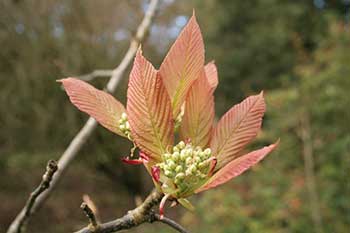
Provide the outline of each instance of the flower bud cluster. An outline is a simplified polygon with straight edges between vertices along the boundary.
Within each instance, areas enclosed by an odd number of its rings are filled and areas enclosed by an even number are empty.
[[[182,189],[187,189],[188,187],[195,186],[199,181],[204,180],[209,177],[208,176],[211,159],[212,154],[210,148],[203,150],[199,147],[193,147],[190,143],[186,144],[181,140],[177,145],[173,147],[172,153],[168,152],[163,155],[163,162],[156,165],[161,169],[161,170],[166,179],[171,180],[179,189],[181,194]]]
[[[127,115],[124,111],[124,113],[122,113],[121,117],[118,122],[119,124],[119,126],[118,126],[121,132],[124,134],[130,139],[131,134],[130,130],[130,126],[128,120]]]

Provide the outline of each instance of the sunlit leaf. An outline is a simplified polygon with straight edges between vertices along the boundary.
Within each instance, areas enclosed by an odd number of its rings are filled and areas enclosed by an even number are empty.
[[[214,62],[212,61],[205,65],[205,70],[206,76],[208,80],[210,86],[212,90],[213,93],[218,84],[218,74],[216,66]]]
[[[195,192],[197,193],[209,189],[216,187],[227,182],[233,178],[239,175],[257,163],[265,157],[265,156],[276,148],[279,142],[276,143],[258,150],[251,152],[236,159],[232,161],[216,172],[205,185]]]
[[[191,84],[197,79],[204,65],[204,46],[202,37],[199,26],[194,15],[192,17],[170,49],[161,66],[159,71],[165,86],[170,96],[173,109],[173,117],[177,116],[184,101]]]
[[[142,52],[139,50],[136,55],[133,67],[130,76],[127,97],[127,111],[133,139],[138,147],[152,158],[156,160],[160,159],[161,154],[165,152],[166,147],[173,144],[173,119],[170,99],[159,75],[152,65],[142,56]]]
[[[194,146],[200,146],[204,148],[208,146],[211,135],[212,130],[212,126],[215,115],[214,110],[214,97],[212,94],[211,87],[208,82],[205,72],[203,70],[200,77],[194,82],[192,86],[186,99],[185,106],[185,110],[181,125],[180,133],[182,140],[190,139]]]
[[[260,129],[265,109],[265,104],[262,91],[259,95],[251,96],[247,98],[239,104],[236,105],[229,110],[219,121],[215,129],[212,137],[211,146],[213,153],[213,155],[217,157],[218,161],[217,170],[229,162],[237,157],[239,152],[243,149],[245,145],[251,141],[257,134]]]
[[[97,89],[91,85],[81,80],[74,78],[68,78],[59,80],[63,85],[72,103],[80,110],[86,113],[97,120],[101,125],[113,132],[122,136],[126,137],[120,130],[118,121],[125,110],[124,106],[111,95],[103,91]]]

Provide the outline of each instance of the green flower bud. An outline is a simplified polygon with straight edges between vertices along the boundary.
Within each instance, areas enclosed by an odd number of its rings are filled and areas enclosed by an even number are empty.
[[[175,152],[174,154],[173,152],[172,158],[174,161],[178,161],[180,159],[180,155],[179,152]]]
[[[173,152],[179,152],[180,151],[178,147],[176,146],[173,147]]]
[[[192,163],[192,158],[191,157],[187,157],[186,160],[186,162],[184,162],[188,165]]]
[[[170,178],[172,177],[172,172],[168,170],[165,170],[164,173],[164,175]]]
[[[183,162],[186,158],[188,156],[186,154],[186,150],[182,150],[180,154],[180,158]]]
[[[172,170],[176,168],[176,165],[174,161],[172,160],[167,160],[167,163],[168,167]]]
[[[181,165],[179,165],[175,168],[175,172],[178,173],[182,171],[183,169]]]
[[[124,111],[124,113],[122,113],[121,118],[124,122],[127,121],[127,115]]]
[[[119,128],[121,131],[125,131],[125,129],[126,129],[124,124],[121,124],[119,127]]]
[[[178,173],[175,177],[175,179],[183,180],[185,178],[185,174],[183,173]]]
[[[180,149],[184,149],[185,147],[185,143],[182,141],[181,140],[178,144],[178,146]]]
[[[163,155],[165,160],[167,160],[171,158],[173,156],[169,153],[166,153]]]
[[[191,171],[192,174],[196,172],[197,171],[197,167],[195,165],[191,165],[190,167]]]
[[[195,156],[194,159],[195,162],[197,163],[201,161],[201,158],[199,156]]]
[[[125,124],[125,128],[128,130],[130,130],[130,126],[129,122],[126,122]]]
[[[174,152],[171,156],[170,158],[169,156],[169,160],[171,158],[179,158],[180,157],[180,153],[178,152]]]
[[[207,156],[211,155],[211,150],[212,149],[208,148],[204,150],[204,152]]]

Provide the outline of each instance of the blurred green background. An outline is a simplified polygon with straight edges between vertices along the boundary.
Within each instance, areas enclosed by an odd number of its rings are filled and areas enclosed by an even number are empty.
[[[278,149],[250,171],[221,187],[191,198],[197,208],[193,214],[180,208],[168,209],[166,213],[181,223],[192,232],[216,232],[221,233],[264,232],[279,233],[298,232],[317,233],[350,232],[350,96],[350,0],[259,0],[243,1],[221,0],[163,0],[148,39],[143,45],[144,54],[158,67],[169,47],[195,9],[205,41],[207,62],[214,59],[218,67],[220,85],[215,93],[217,118],[246,96],[264,90],[268,106],[262,130],[252,148],[271,143],[280,137],[281,143]],[[116,66],[127,49],[129,41],[142,17],[149,1],[137,0],[38,0],[34,1],[2,0],[0,6],[0,232],[4,231],[24,204],[30,191],[39,183],[47,161],[58,158],[88,117],[70,104],[65,93],[55,79],[88,73],[96,69],[110,69]],[[86,220],[79,208],[83,194],[89,194],[99,208],[101,218],[105,221],[120,216],[135,205],[135,198],[145,196],[153,186],[142,167],[131,167],[121,163],[120,158],[128,153],[131,146],[127,141],[99,127],[72,165],[66,175],[44,207],[31,220],[27,232],[71,232],[85,226]],[[175,232],[160,224],[145,224],[129,232]],[[128,71],[114,96],[125,103]],[[107,78],[97,78],[91,83],[100,88],[107,82]]]

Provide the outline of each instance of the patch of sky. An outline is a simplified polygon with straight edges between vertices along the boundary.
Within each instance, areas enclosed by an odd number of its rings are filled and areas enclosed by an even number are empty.
[[[129,38],[129,32],[127,30],[123,29],[119,29],[115,32],[114,33],[113,38],[115,39],[113,40],[120,41],[125,40]]]

